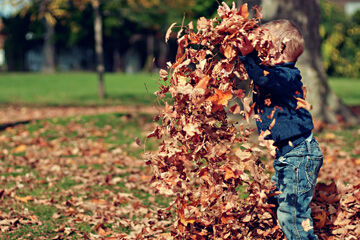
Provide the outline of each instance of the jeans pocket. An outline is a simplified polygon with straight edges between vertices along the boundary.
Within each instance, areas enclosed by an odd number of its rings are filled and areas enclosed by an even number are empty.
[[[315,188],[318,175],[320,169],[323,163],[323,157],[321,156],[313,156],[309,155],[305,157],[306,159],[305,166],[306,186],[306,188],[301,191],[304,192],[309,191]]]

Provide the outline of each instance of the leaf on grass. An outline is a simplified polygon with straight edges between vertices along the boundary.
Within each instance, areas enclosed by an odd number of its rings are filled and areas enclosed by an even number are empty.
[[[27,203],[28,201],[32,201],[33,199],[33,197],[32,196],[28,196],[22,197],[15,196],[15,199],[21,202]]]
[[[23,152],[26,150],[27,146],[23,144],[22,144],[18,146],[13,150],[14,153],[18,153]]]

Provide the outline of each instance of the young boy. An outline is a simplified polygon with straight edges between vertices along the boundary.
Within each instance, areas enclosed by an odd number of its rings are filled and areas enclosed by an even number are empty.
[[[311,114],[305,109],[298,106],[298,100],[304,99],[300,72],[294,65],[304,49],[304,40],[299,30],[289,20],[276,20],[261,26],[269,31],[269,38],[280,53],[273,66],[262,65],[256,51],[239,58],[244,64],[250,78],[254,83],[254,91],[253,100],[255,104],[255,113],[261,117],[257,122],[258,132],[271,131],[265,139],[272,139],[276,148],[276,158],[273,162],[275,173],[272,179],[276,184],[277,190],[282,193],[275,198],[277,208],[277,217],[282,229],[288,240],[313,239],[318,239],[314,233],[310,205],[319,171],[323,161],[323,157],[319,145],[312,135],[313,124]]]

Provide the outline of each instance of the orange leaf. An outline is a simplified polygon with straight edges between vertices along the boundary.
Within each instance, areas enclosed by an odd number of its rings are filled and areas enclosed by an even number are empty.
[[[103,199],[92,199],[91,202],[95,204],[101,205],[105,205],[109,203],[105,200]]]
[[[21,202],[27,203],[29,201],[33,200],[33,197],[31,196],[19,197],[15,196],[15,199]]]
[[[248,6],[246,2],[245,4],[243,4],[240,8],[240,15],[245,19],[247,19],[249,15],[248,8]]]
[[[16,154],[17,153],[24,152],[26,150],[27,146],[23,144],[18,146],[13,150]]]
[[[195,88],[200,88],[205,90],[206,92],[208,84],[208,83],[211,78],[211,77],[207,75],[208,76],[203,77],[196,85]]]
[[[221,222],[225,224],[229,223],[227,222],[232,220],[235,218],[232,216],[222,216],[221,218]]]
[[[235,178],[235,176],[234,172],[231,168],[227,167],[224,169],[225,171],[224,179],[227,180],[231,178]]]
[[[270,130],[274,127],[275,123],[275,119],[276,121],[275,117],[269,126],[269,130]]]
[[[215,91],[215,93],[207,99],[207,101],[211,101],[213,104],[222,105],[224,106],[228,104],[228,101],[232,98],[232,94],[231,91],[228,91],[224,92],[220,90],[216,89],[214,89]]]
[[[270,73],[268,71],[264,70],[264,76],[266,76]]]
[[[355,164],[358,165],[360,165],[360,158],[359,158],[355,160]]]
[[[190,218],[186,220],[186,223],[190,223],[191,224],[195,222],[197,220],[193,218]]]
[[[271,99],[267,98],[266,100],[265,98],[265,104],[266,106],[270,106],[271,104]]]
[[[303,108],[309,111],[312,109],[312,105],[305,100],[301,98],[296,98],[297,100],[297,105],[296,110],[302,108]]]
[[[234,46],[228,45],[224,50],[224,56],[229,59],[231,59],[235,57],[236,56],[236,52],[234,48],[232,47]]]

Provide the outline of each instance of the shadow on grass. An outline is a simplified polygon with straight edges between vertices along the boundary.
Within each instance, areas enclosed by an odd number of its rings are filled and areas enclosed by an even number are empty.
[[[12,123],[8,123],[0,124],[0,131],[2,131],[6,129],[6,128],[13,127],[18,126],[16,125],[26,124],[30,123],[30,120],[26,120],[28,121],[21,121]]]

